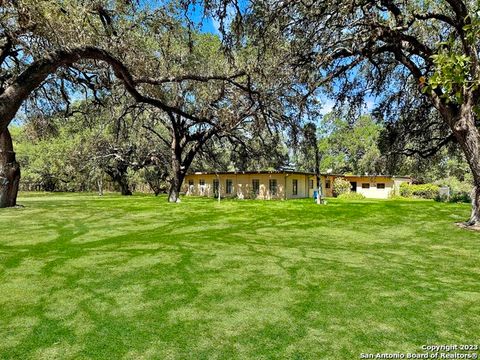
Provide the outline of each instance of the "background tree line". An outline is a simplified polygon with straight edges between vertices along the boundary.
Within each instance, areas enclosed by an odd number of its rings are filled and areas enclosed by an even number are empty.
[[[42,113],[28,117],[22,125],[11,128],[15,140],[18,160],[23,170],[23,189],[40,189],[44,191],[97,191],[102,193],[102,189],[115,190],[127,196],[134,191],[150,191],[156,194],[168,192],[172,176],[170,142],[158,140],[169,138],[168,130],[161,122],[156,123],[151,113],[140,107],[127,103],[122,105],[120,98],[114,104],[110,101],[101,106],[91,107],[80,101],[74,105],[73,114],[67,119],[62,112],[47,118]],[[381,148],[388,133],[383,126],[367,114],[352,122],[333,112],[322,117],[316,130],[321,173],[348,174],[410,174],[416,183],[433,183],[458,187],[455,182],[471,184],[471,177],[468,173],[468,165],[456,148],[444,149],[435,156],[426,158],[389,152]],[[259,136],[247,126],[225,138],[212,138],[198,153],[189,167],[190,171],[250,171],[291,169],[302,171],[315,172],[314,150],[300,130],[295,145],[289,132],[275,132],[274,136],[264,128],[265,136]]]

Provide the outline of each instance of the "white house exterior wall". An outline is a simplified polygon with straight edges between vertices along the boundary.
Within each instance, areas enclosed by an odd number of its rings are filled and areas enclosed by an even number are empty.
[[[315,186],[315,176],[307,173],[282,173],[223,173],[219,174],[203,173],[199,173],[191,174],[186,176],[181,190],[187,195],[204,196],[213,197],[214,193],[213,184],[215,180],[219,181],[220,189],[220,195],[223,197],[235,197],[249,199],[253,198],[260,199],[287,199],[313,197]],[[399,190],[400,184],[404,182],[411,182],[410,178],[406,177],[376,176],[323,175],[320,177],[323,195],[329,197],[334,196],[333,189],[333,183],[336,177],[340,177],[357,184],[356,191],[368,198],[376,198],[385,199],[389,197],[393,194],[398,194]],[[271,180],[276,180],[277,184],[277,190],[276,194],[271,193],[269,185]],[[260,185],[258,194],[253,194],[253,180],[258,180]],[[231,193],[227,193],[227,180],[231,180],[232,186]],[[294,195],[293,180],[297,180],[297,193]],[[368,184],[368,188],[362,187],[362,184]],[[378,184],[383,184],[385,188],[380,188]],[[328,180],[330,184],[329,188],[326,187]],[[194,185],[189,185],[192,181]],[[202,181],[205,185],[200,185]]]

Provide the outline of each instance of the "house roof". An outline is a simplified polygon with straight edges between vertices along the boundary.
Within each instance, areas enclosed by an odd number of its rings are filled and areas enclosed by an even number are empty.
[[[194,172],[187,175],[241,175],[264,174],[289,174],[304,175],[313,176],[316,174],[312,172],[291,171],[289,170],[282,171],[232,171],[210,172]],[[321,176],[350,177],[383,177],[400,178],[404,178],[411,179],[411,177],[409,176],[385,175],[385,174],[368,175],[340,174],[324,173],[320,173]]]
[[[227,175],[232,174],[230,175],[253,174],[289,174],[310,175],[315,175],[315,173],[306,172],[294,171],[284,170],[286,171],[232,171],[210,172],[195,172],[188,174],[191,175]]]

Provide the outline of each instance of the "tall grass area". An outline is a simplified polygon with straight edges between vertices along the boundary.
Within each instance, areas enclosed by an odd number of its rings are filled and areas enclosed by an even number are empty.
[[[184,198],[181,204],[167,204],[166,199],[139,195],[131,197],[66,194],[51,195],[21,194],[19,201],[25,208],[0,210],[0,359],[359,359],[361,353],[392,352],[421,352],[420,345],[478,343],[480,328],[480,234],[457,228],[454,223],[468,218],[469,206],[465,204],[446,204],[423,200],[329,200],[327,206],[317,206],[311,199],[282,201],[223,201],[201,198]]]

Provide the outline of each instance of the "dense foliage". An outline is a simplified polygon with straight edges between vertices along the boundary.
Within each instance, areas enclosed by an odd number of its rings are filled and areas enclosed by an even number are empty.
[[[351,192],[351,186],[350,182],[340,177],[336,177],[333,183],[333,193],[337,196],[339,196],[343,194],[347,194]]]
[[[429,199],[436,199],[439,195],[439,186],[432,184],[414,184],[402,183],[400,186],[400,195],[403,197],[411,197]]]
[[[320,134],[319,146],[321,157],[320,168],[324,172],[330,169],[335,173],[376,174],[382,174],[386,173],[385,157],[380,152],[378,143],[381,126],[373,121],[370,116],[363,116],[356,120],[352,121],[345,116],[340,118],[336,117],[334,113],[324,115],[319,132]]]
[[[456,202],[460,202],[471,203],[471,181],[462,181],[455,177],[449,177],[437,181],[434,183],[440,186],[448,187],[448,196],[440,193],[436,200],[441,201]]]

